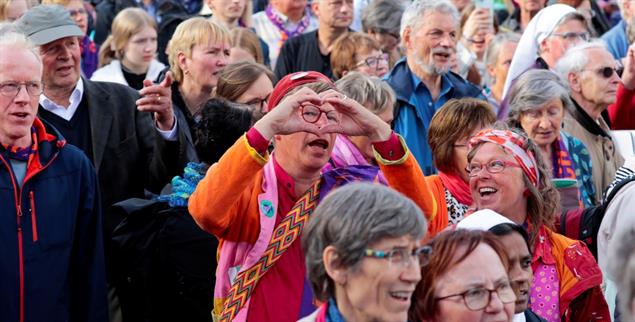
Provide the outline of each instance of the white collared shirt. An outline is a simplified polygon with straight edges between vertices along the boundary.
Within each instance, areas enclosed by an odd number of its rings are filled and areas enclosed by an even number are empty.
[[[73,90],[69,99],[70,105],[66,107],[58,104],[49,99],[43,92],[40,96],[39,103],[44,109],[62,118],[67,121],[70,121],[76,112],[83,97],[84,87],[82,78],[80,77],[77,84]],[[155,121],[153,125],[163,138],[169,141],[177,141],[177,121],[175,116],[174,118],[174,124],[172,129],[168,131],[160,130],[157,126]]]
[[[43,93],[40,96],[39,102],[42,107],[48,111],[62,118],[67,121],[70,121],[77,110],[83,96],[84,89],[83,82],[81,76],[77,84],[73,90],[69,99],[70,105],[66,106],[59,105],[51,100]]]
[[[526,317],[524,312],[520,312],[522,313],[515,314],[512,321],[515,322],[526,322]]]
[[[280,31],[269,19],[265,11],[260,11],[252,16],[255,33],[269,46],[269,57],[272,70],[275,68],[276,60],[279,55],[281,47],[280,42],[282,37]],[[288,17],[273,8],[274,13],[279,16],[284,23],[284,27],[289,30],[293,30],[298,27],[299,23],[294,23],[290,21]],[[303,33],[307,33],[317,29],[319,22],[315,16],[311,15],[309,24]]]

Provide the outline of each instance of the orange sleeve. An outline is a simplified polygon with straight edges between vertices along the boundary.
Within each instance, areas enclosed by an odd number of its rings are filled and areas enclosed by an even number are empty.
[[[203,229],[221,239],[239,241],[256,242],[260,228],[259,217],[257,206],[249,208],[252,201],[253,195],[259,193],[254,186],[262,175],[261,171],[269,155],[262,156],[251,146],[243,135],[221,158],[218,163],[212,165],[204,177],[199,183],[189,200],[188,209],[194,219]]]
[[[437,201],[426,183],[424,175],[415,159],[409,151],[402,138],[399,138],[405,153],[401,159],[392,161],[385,159],[375,150],[375,156],[377,161],[389,184],[389,186],[405,195],[411,199],[418,205],[425,215],[426,219],[434,218],[437,214]]]
[[[428,218],[428,237],[434,237],[434,236],[448,227],[448,214],[447,205],[445,201],[445,189],[441,181],[437,175],[433,175],[431,176],[425,177],[425,179],[429,189],[431,190],[431,194],[435,196],[437,208],[436,216]]]

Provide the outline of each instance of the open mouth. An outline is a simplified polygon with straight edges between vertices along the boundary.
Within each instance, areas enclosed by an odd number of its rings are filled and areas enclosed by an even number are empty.
[[[490,187],[483,187],[478,190],[478,191],[481,196],[481,197],[485,197],[493,194],[497,192],[498,190],[494,188]]]
[[[71,66],[63,66],[65,67],[61,67],[57,69],[58,72],[67,73],[71,72],[71,71],[73,67]]]
[[[329,145],[328,141],[327,141],[323,139],[317,139],[312,141],[307,144],[311,147],[316,147],[321,148],[325,150],[327,149]]]
[[[390,297],[398,301],[407,302],[409,301],[412,294],[412,292],[406,291],[396,291],[394,292],[389,292]]]
[[[435,53],[433,54],[436,58],[437,57],[444,59],[448,59],[452,56],[448,53]]]

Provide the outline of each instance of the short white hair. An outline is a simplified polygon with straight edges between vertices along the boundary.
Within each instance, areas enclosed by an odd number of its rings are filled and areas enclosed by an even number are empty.
[[[583,71],[589,62],[587,50],[592,49],[601,49],[608,52],[605,44],[602,40],[595,39],[590,42],[586,42],[569,48],[557,63],[555,68],[557,73],[563,81],[564,83],[568,85],[568,75],[571,73],[577,73]]]
[[[421,22],[424,15],[429,12],[438,12],[451,15],[457,25],[459,22],[459,13],[455,6],[448,0],[415,0],[405,10],[401,20],[400,33],[401,39],[403,39],[405,29],[408,27],[415,29],[417,24]]]
[[[41,65],[41,58],[38,51],[36,46],[23,34],[15,31],[12,26],[0,26],[0,48],[8,47],[10,50],[23,49],[33,53],[33,54]]]

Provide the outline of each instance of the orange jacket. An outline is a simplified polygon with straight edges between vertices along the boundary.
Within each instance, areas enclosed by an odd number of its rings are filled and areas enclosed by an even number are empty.
[[[424,178],[435,200],[436,206],[436,212],[428,216],[428,233],[427,238],[431,238],[448,227],[449,222],[447,204],[445,198],[445,187],[438,175],[431,175]]]
[[[602,278],[602,273],[593,256],[583,242],[570,239],[554,232],[544,226],[539,232],[534,252],[534,258],[532,265],[537,265],[538,258],[542,257],[547,261],[554,260],[558,275],[560,287],[560,313],[563,321],[611,321],[609,309],[601,290]]]
[[[189,211],[198,224],[205,230],[221,239],[239,242],[255,243],[260,232],[258,205],[258,196],[262,191],[261,187],[263,182],[263,167],[268,160],[269,155],[262,156],[250,145],[244,135],[225,153],[218,163],[211,167],[205,177],[200,182],[189,200]],[[413,200],[422,210],[427,217],[435,217],[437,204],[426,183],[422,172],[414,158],[400,138],[406,154],[402,159],[395,161],[384,160],[377,154],[379,167],[384,174],[390,186]]]

